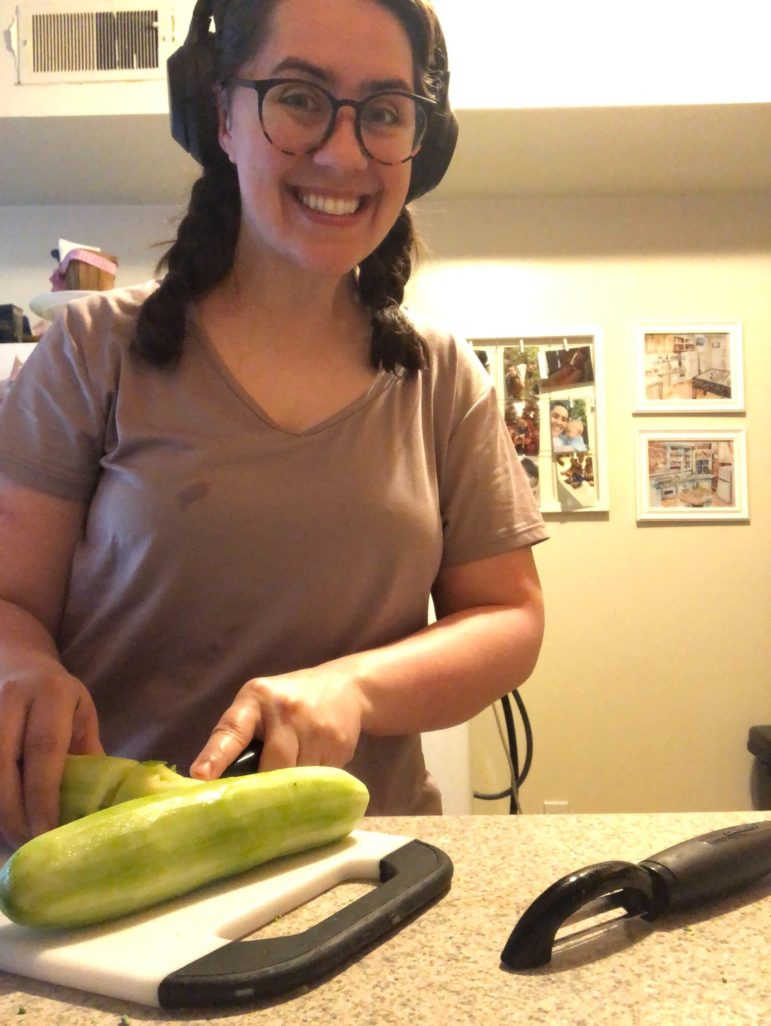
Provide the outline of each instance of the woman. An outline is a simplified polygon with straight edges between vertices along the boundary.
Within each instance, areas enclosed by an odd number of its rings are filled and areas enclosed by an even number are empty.
[[[423,0],[248,0],[224,5],[218,21],[218,142],[206,162],[160,283],[95,295],[70,305],[33,352],[3,408],[0,426],[1,516],[0,830],[13,845],[57,823],[59,781],[66,752],[98,752],[167,759],[203,779],[219,776],[254,736],[264,740],[261,770],[306,763],[345,766],[371,788],[370,814],[438,812],[442,806],[422,761],[419,733],[465,721],[531,674],[542,638],[542,600],[530,546],[544,537],[543,526],[499,415],[490,381],[467,344],[415,327],[400,308],[413,243],[407,200],[412,159],[421,146],[425,103],[400,94],[431,95],[434,16]],[[438,622],[427,625],[428,595],[433,595]]]

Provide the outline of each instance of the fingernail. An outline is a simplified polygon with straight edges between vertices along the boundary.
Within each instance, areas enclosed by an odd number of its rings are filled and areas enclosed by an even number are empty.
[[[193,763],[190,769],[190,776],[201,779],[208,779],[211,777],[212,769],[212,761],[208,758],[199,762],[197,761]]]

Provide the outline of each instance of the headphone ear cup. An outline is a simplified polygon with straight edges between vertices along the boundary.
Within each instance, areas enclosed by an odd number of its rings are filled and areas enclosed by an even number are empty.
[[[409,202],[423,195],[437,186],[444,176],[449,166],[456,147],[459,127],[457,120],[450,107],[449,98],[449,75],[446,43],[438,21],[434,24],[435,38],[433,55],[434,73],[441,82],[436,111],[429,124],[427,133],[420,150],[412,162],[412,173],[407,198]]]
[[[419,152],[413,160],[412,173],[407,198],[407,202],[417,199],[437,186],[444,176],[449,166],[456,147],[458,135],[458,122],[453,113],[448,108],[435,114]]]
[[[173,138],[200,164],[209,164],[223,157],[218,140],[218,113],[214,94],[213,47],[208,29],[210,15],[207,0],[199,0],[185,43],[167,60],[167,69],[171,130]]]

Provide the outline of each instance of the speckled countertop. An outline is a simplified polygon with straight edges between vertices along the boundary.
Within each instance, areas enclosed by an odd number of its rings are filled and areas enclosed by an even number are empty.
[[[298,1026],[335,1023],[341,1026],[538,1026],[771,1026],[771,877],[697,912],[675,914],[654,924],[639,923],[605,933],[591,948],[567,950],[547,967],[516,974],[501,969],[499,955],[512,927],[534,898],[555,880],[583,866],[610,859],[635,862],[680,841],[721,827],[770,818],[768,813],[721,813],[393,818],[366,821],[365,828],[420,838],[446,851],[456,867],[451,890],[440,902],[329,980],[291,998],[238,1008],[172,1013],[0,973],[0,1025],[5,1026],[137,1026],[148,1023]],[[315,902],[312,923],[329,912]]]

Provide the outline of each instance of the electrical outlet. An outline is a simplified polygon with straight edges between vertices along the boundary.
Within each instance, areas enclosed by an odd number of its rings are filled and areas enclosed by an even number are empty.
[[[563,814],[568,812],[568,801],[566,800],[543,801],[543,814]]]

